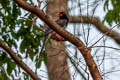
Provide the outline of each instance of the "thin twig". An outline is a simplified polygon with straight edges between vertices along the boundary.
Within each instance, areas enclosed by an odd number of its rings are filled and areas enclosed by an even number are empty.
[[[104,34],[100,39],[96,41],[93,45],[88,48],[91,48],[92,47],[100,41],[105,35],[109,34],[110,31],[112,31],[112,29],[116,27],[118,25],[120,25],[120,24],[117,24],[114,26],[106,32]]]
[[[101,62],[98,66],[99,68],[100,64],[101,66],[104,61],[105,59],[106,54],[105,56],[106,50],[105,46],[104,49],[104,51],[103,58]],[[103,37],[104,47],[105,45],[105,41],[106,41]]]
[[[120,72],[120,70],[115,70],[113,71],[109,71],[105,73],[104,73],[100,76],[104,76],[103,75],[115,72],[119,72],[118,71]]]
[[[38,4],[39,9],[41,7],[41,3],[44,1],[37,0]]]
[[[73,58],[69,56],[69,58],[71,62],[75,68],[77,72],[81,75],[84,80],[87,80],[85,76],[82,72],[83,71],[79,71],[82,69],[79,70],[77,66],[76,67],[76,63],[74,59],[71,59]],[[80,66],[78,61],[77,64],[78,65]],[[74,61],[73,62],[73,60],[74,60]]]
[[[108,46],[94,46],[90,48],[102,47],[111,48],[111,49],[120,50],[119,48],[116,48]]]
[[[47,8],[48,2],[46,2],[46,5],[42,8],[42,12],[46,6]]]
[[[87,37],[87,42],[86,46],[88,46],[89,42],[88,41],[89,41],[90,29],[91,24],[88,23],[89,27],[88,25],[88,32]],[[93,10],[91,21],[93,21],[93,17],[97,7],[98,7],[99,4],[97,4]],[[87,17],[89,20],[88,16]]]

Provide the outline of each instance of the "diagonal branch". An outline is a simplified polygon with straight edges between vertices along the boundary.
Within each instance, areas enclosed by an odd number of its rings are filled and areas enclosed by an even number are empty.
[[[77,47],[83,56],[86,62],[86,64],[87,64],[91,74],[94,80],[102,80],[102,78],[96,64],[95,63],[91,54],[90,53],[90,49],[89,49],[85,46],[81,40],[80,40],[75,36],[66,31],[58,25],[51,19],[46,15],[45,14],[44,12],[37,7],[36,7],[25,2],[23,1],[25,0],[14,0],[18,5],[24,9],[33,13],[37,16],[49,26],[52,28],[50,29],[52,29],[62,36],[67,40],[69,41]]]
[[[15,54],[4,42],[0,40],[0,47],[2,47],[11,57],[17,64],[21,66],[23,70],[27,72],[34,80],[40,80],[40,79],[28,66],[23,62],[22,61],[19,57],[15,55]]]
[[[107,26],[103,25],[103,23],[98,19],[100,18],[94,17],[88,16],[90,17],[86,16],[71,16],[70,18],[70,22],[73,23],[89,23],[95,25],[96,28],[100,31],[105,34],[105,33],[111,29],[107,28]],[[108,35],[107,33],[106,35],[112,38],[113,39],[115,39],[113,40],[119,44],[120,44],[120,34],[116,32],[113,30],[111,30]]]

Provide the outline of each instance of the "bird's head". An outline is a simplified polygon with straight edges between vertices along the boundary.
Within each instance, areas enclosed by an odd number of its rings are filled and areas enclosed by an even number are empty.
[[[66,14],[64,13],[66,12],[58,12],[57,15],[58,18],[59,16],[59,19],[67,19],[68,21],[68,18]]]

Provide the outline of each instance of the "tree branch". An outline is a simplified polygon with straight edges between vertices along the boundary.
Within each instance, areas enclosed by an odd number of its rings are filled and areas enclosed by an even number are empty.
[[[105,33],[111,29],[107,28],[107,26],[103,25],[103,23],[98,19],[100,18],[94,17],[88,16],[90,17],[86,16],[71,16],[70,18],[70,22],[73,23],[89,23],[95,25],[96,28],[100,31],[105,34]],[[106,35],[112,38],[116,43],[120,44],[120,34],[116,32],[113,30],[111,30],[108,35],[107,33]]]
[[[88,67],[92,76],[94,80],[102,80],[102,78],[97,67],[97,66],[94,61],[92,55],[91,57],[90,50],[83,44],[84,43],[75,36],[66,31],[58,25],[46,15],[45,14],[44,12],[37,7],[31,5],[25,2],[23,1],[25,0],[14,0],[18,5],[24,9],[29,11],[35,14],[36,15],[50,27],[55,31],[62,36],[67,40],[71,42],[73,44],[79,49],[85,60],[87,65],[88,65]]]
[[[27,72],[34,80],[40,80],[40,79],[28,66],[17,56],[15,54],[4,42],[0,40],[0,47],[2,47],[11,57],[17,64],[21,66],[23,70]]]

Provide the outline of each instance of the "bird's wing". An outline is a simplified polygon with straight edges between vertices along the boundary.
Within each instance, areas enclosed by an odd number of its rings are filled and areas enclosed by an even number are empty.
[[[64,27],[68,26],[67,25],[67,22],[69,22],[65,19],[60,19],[56,20],[56,22],[59,26]]]
[[[59,26],[64,27],[67,25],[67,20],[65,19],[59,19],[55,21]],[[49,27],[47,27],[46,29],[45,27],[45,31],[43,35],[44,36],[46,36],[50,33],[54,31]]]
[[[47,35],[50,33],[54,31],[49,27],[47,27],[46,29],[45,27],[45,31],[42,36],[43,37],[49,36]]]

